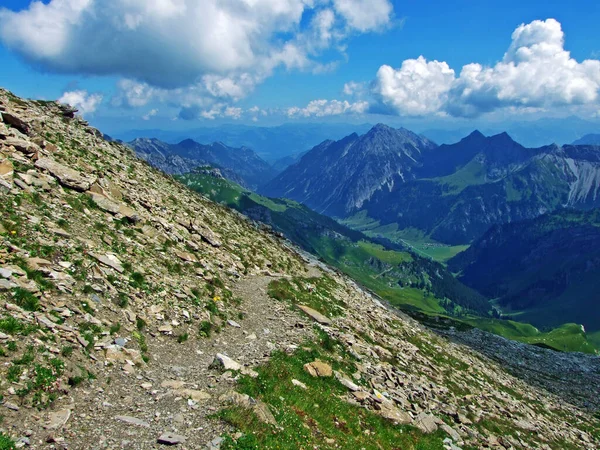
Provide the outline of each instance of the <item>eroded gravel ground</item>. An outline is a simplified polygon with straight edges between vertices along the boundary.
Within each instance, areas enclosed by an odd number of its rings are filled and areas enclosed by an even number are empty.
[[[30,421],[25,428],[31,428],[32,434],[29,438],[33,448],[106,449],[140,449],[165,448],[157,443],[157,439],[163,432],[172,432],[185,436],[187,442],[177,447],[183,449],[205,448],[208,443],[225,433],[234,431],[213,416],[222,405],[218,398],[235,387],[235,382],[230,373],[209,368],[217,353],[224,353],[241,364],[252,367],[266,361],[270,353],[279,349],[285,350],[309,337],[312,333],[312,325],[308,319],[285,304],[275,302],[266,295],[266,288],[272,277],[257,276],[244,279],[233,287],[234,294],[244,299],[240,309],[244,318],[234,320],[242,327],[238,328],[225,324],[221,332],[212,334],[211,338],[202,338],[192,334],[185,343],[179,343],[172,336],[157,336],[149,342],[150,363],[133,374],[128,374],[116,366],[86,387],[72,391],[73,395],[59,400],[52,410],[57,411],[71,409],[71,415],[63,429],[53,432],[42,427],[45,414],[28,416]],[[206,400],[194,401],[172,390],[180,383],[182,388],[200,392],[210,395]],[[140,420],[140,425],[119,421],[118,415]],[[50,434],[58,442],[46,443]],[[171,382],[170,387],[165,387],[167,382]]]

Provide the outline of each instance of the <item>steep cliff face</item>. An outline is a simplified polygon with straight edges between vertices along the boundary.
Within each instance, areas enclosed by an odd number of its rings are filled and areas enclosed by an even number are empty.
[[[225,177],[250,189],[255,189],[260,185],[271,179],[275,174],[275,170],[248,147],[232,148],[218,142],[207,145],[200,144],[192,140],[188,139],[176,144],[168,144],[157,139],[139,138],[131,141],[128,145],[135,150],[139,157],[145,160],[150,164],[166,173],[179,175],[190,172],[198,166],[207,165],[218,167]]]
[[[434,143],[405,129],[394,129],[381,124],[374,127],[363,136],[353,134],[339,141],[325,141],[302,157],[299,162],[289,167],[261,189],[261,193],[274,197],[286,197],[304,203],[319,212],[334,216],[343,216],[361,207],[378,189],[390,189],[397,180],[414,180],[416,170],[421,164],[423,153],[436,147]]]

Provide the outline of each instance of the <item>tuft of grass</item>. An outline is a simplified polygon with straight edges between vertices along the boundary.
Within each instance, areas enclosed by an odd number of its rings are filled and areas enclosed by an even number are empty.
[[[130,276],[130,285],[135,288],[138,289],[145,289],[147,288],[147,284],[144,275],[138,272],[133,272]]]
[[[18,288],[13,289],[13,299],[16,304],[22,308],[28,311],[36,311],[40,309],[39,299],[34,295],[30,292],[22,288],[18,287]]]
[[[15,450],[16,448],[16,443],[7,435],[1,432],[0,433],[0,450]]]
[[[73,347],[70,345],[66,345],[61,348],[61,355],[64,357],[69,357],[72,355],[73,351]]]
[[[209,321],[202,321],[199,326],[199,334],[204,337],[210,337],[213,326],[211,322]]]
[[[38,329],[38,327],[33,325],[29,325],[12,316],[5,317],[7,318],[0,319],[0,331],[9,334],[13,335],[17,334],[26,335],[30,334]]]
[[[184,333],[180,335],[177,338],[178,343],[182,343],[187,341],[189,337],[188,333]]]
[[[140,331],[141,331],[146,327],[146,323],[142,318],[138,317],[136,317],[136,328]]]

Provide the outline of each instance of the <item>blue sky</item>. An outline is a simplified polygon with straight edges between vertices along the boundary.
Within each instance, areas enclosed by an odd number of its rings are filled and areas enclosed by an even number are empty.
[[[495,121],[576,115],[595,122],[600,114],[600,41],[596,27],[600,20],[600,7],[596,1],[582,0],[575,7],[558,0],[459,1],[319,0],[257,0],[251,8],[242,0],[224,3],[213,0],[53,0],[35,5],[19,0],[3,0],[0,15],[0,85],[22,96],[75,102],[89,121],[109,131],[133,128],[185,128],[233,122],[267,125],[293,121],[344,121],[436,124]],[[464,66],[474,63],[466,75],[461,75]]]

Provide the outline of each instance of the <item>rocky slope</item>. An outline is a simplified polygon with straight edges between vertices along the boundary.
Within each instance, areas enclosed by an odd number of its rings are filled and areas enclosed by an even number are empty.
[[[0,207],[2,211],[0,263],[0,443],[5,447],[81,449],[110,448],[144,449],[175,445],[181,448],[354,448],[445,448],[598,448],[600,441],[597,405],[600,370],[598,359],[570,354],[570,367],[552,389],[508,373],[500,364],[465,345],[439,336],[386,307],[347,278],[311,260],[289,244],[238,215],[203,198],[137,159],[127,147],[102,140],[101,134],[73,115],[73,110],[52,103],[23,101],[0,89]],[[542,355],[553,369],[551,354]],[[582,382],[584,391],[572,393]]]
[[[225,177],[250,189],[255,189],[275,176],[275,170],[252,150],[246,147],[236,148],[231,148],[220,142],[204,145],[189,139],[184,140],[176,144],[168,144],[157,139],[139,138],[127,143],[135,151],[138,156],[165,173],[179,175],[190,172],[199,166],[208,165],[218,167]]]
[[[531,220],[493,227],[464,252],[447,262],[451,271],[461,272],[460,279],[467,284],[492,298],[496,298],[498,304],[506,313],[517,312],[526,320],[537,326],[556,326],[567,322],[582,323],[586,330],[592,332],[600,330],[600,297],[595,289],[596,281],[600,275],[600,209],[588,211],[563,210]]]
[[[339,141],[325,141],[303,156],[299,162],[289,167],[259,191],[264,194],[273,197],[286,197],[303,203],[318,212],[333,216],[343,216],[359,208],[379,189],[391,189],[395,178],[405,180],[414,179],[414,169],[419,166],[423,152],[433,148],[435,144],[405,129],[394,129],[380,123],[363,136],[359,136],[355,133]]]

